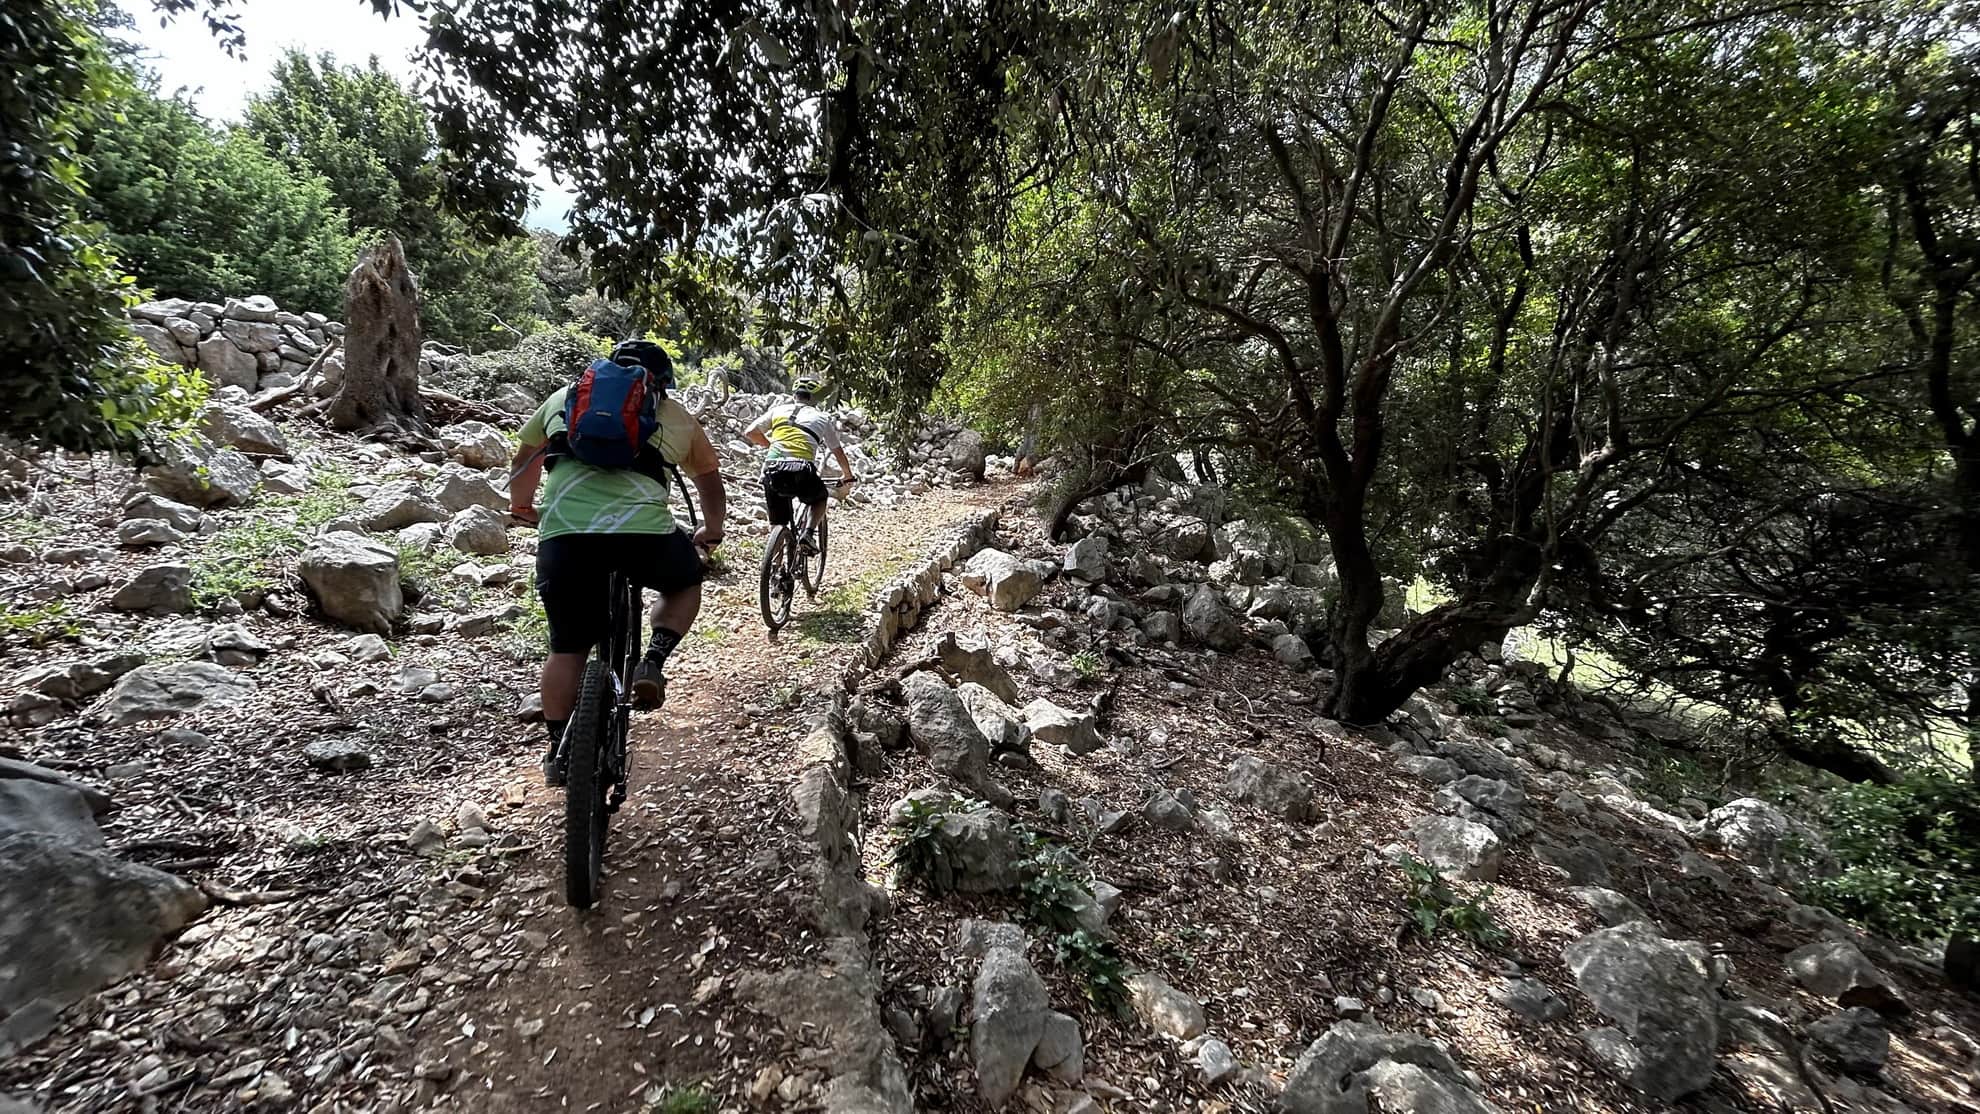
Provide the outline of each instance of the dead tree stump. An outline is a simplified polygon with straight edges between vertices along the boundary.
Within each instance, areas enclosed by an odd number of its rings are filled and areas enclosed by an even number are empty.
[[[418,288],[398,238],[393,237],[364,251],[346,284],[345,369],[338,389],[325,414],[332,428],[351,432],[421,437],[428,431],[419,384],[421,337]]]

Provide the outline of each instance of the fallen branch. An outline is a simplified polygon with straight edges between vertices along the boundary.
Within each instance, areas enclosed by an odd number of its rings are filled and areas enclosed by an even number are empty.
[[[342,337],[334,337],[323,347],[309,365],[300,381],[294,385],[248,403],[249,408],[257,412],[263,412],[307,392],[320,369],[331,355],[338,349],[342,342]]]
[[[231,906],[255,906],[281,903],[305,897],[317,892],[312,890],[291,890],[247,891],[231,889],[210,881],[203,881],[199,883],[200,890],[215,904]]]

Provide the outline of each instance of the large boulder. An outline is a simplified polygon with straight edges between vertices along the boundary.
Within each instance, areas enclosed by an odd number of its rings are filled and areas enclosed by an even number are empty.
[[[1464,1072],[1441,1044],[1413,1034],[1391,1034],[1377,1025],[1344,1020],[1335,1024],[1296,1060],[1279,1100],[1285,1114],[1369,1114],[1372,1096],[1382,1111],[1408,1111],[1414,1114],[1495,1114],[1497,1109],[1470,1090]]]
[[[1225,603],[1221,592],[1212,584],[1199,584],[1190,592],[1182,612],[1182,627],[1197,641],[1218,650],[1231,651],[1243,645],[1245,638],[1243,627],[1236,616]]]
[[[1615,1027],[1584,1031],[1581,1038],[1598,1060],[1634,1088],[1660,1101],[1671,1102],[1708,1086],[1714,1073],[1719,1032],[1715,982],[1709,950],[1702,943],[1664,939],[1649,922],[1636,921],[1593,931],[1565,948],[1562,955],[1580,991]]]
[[[509,504],[508,497],[496,488],[483,474],[455,463],[450,463],[442,467],[434,483],[433,498],[441,508],[451,513],[457,513],[477,506],[505,512]]]
[[[512,447],[508,436],[499,429],[485,422],[469,421],[442,429],[439,433],[440,443],[449,456],[472,468],[484,469],[502,466],[510,462]]]
[[[164,563],[144,568],[115,592],[110,601],[114,608],[127,611],[147,611],[164,613],[183,612],[191,606],[195,571],[190,565],[182,563]]]
[[[214,442],[254,456],[286,457],[290,454],[285,437],[274,422],[245,406],[222,402],[213,402],[208,405],[201,415],[201,431]]]
[[[965,647],[953,632],[944,635],[937,645],[935,653],[945,671],[959,683],[972,683],[987,689],[1005,702],[1016,702],[1019,698],[1018,687],[1008,672],[987,647]]]
[[[923,789],[896,801],[888,813],[891,824],[906,829],[919,846],[917,857],[909,859],[927,872],[924,880],[935,892],[1002,893],[1016,891],[1023,879],[1018,865],[1027,855],[1021,834],[1012,827],[1008,815],[981,802],[964,800],[942,790]]]
[[[925,671],[912,674],[904,683],[908,706],[908,728],[911,739],[929,754],[932,767],[989,802],[1006,807],[1015,802],[1008,790],[990,778],[988,765],[989,743],[957,693],[938,675]]]
[[[985,478],[987,463],[987,449],[983,436],[973,430],[962,430],[950,440],[947,459],[950,471],[981,481]]]
[[[351,532],[337,531],[318,536],[304,552],[298,564],[298,572],[326,616],[366,632],[386,634],[404,609],[398,554],[394,549]]]
[[[201,435],[185,435],[166,439],[162,452],[163,459],[145,470],[145,487],[155,493],[198,507],[211,507],[243,504],[250,500],[261,481],[260,472],[249,458],[231,449],[217,447]]]
[[[225,334],[217,332],[196,345],[196,366],[218,387],[238,387],[252,392],[258,385],[260,364],[255,353],[243,349]]]
[[[19,834],[32,833],[54,837],[67,846],[94,848],[103,846],[103,836],[95,821],[95,814],[87,797],[72,786],[22,778],[0,778],[0,839]]]
[[[1093,534],[1074,543],[1067,549],[1062,563],[1065,574],[1070,577],[1091,583],[1105,580],[1108,572],[1109,543],[1105,535]]]
[[[0,838],[0,957],[0,1057],[7,1057],[48,1032],[62,1009],[141,968],[160,941],[179,930],[206,908],[201,891],[174,876],[97,852],[66,845],[59,836],[18,834]]]
[[[1038,697],[1025,706],[1021,714],[1032,735],[1042,742],[1063,747],[1072,755],[1081,756],[1097,751],[1103,744],[1098,732],[1096,718],[1091,712],[1072,712],[1043,697]]]
[[[1265,761],[1253,755],[1242,755],[1232,763],[1227,773],[1224,792],[1232,800],[1250,805],[1292,821],[1314,820],[1318,815],[1311,784],[1303,774]]]
[[[1002,550],[987,547],[974,555],[964,566],[961,577],[964,586],[987,598],[993,608],[1008,612],[1017,611],[1037,595],[1043,584],[1043,575],[1030,563]]]
[[[1214,556],[1214,536],[1211,526],[1201,518],[1189,515],[1174,515],[1151,521],[1146,527],[1152,548],[1158,553],[1183,560],[1203,560]]]
[[[1797,885],[1828,872],[1828,856],[1817,832],[1791,818],[1772,804],[1755,798],[1739,798],[1707,813],[1702,824],[1705,836],[1770,880],[1785,885]]]
[[[1491,828],[1458,816],[1420,816],[1409,828],[1419,858],[1433,868],[1462,880],[1490,882],[1497,879],[1504,853],[1504,842]]]
[[[456,514],[448,523],[445,536],[448,543],[455,549],[471,555],[490,556],[507,553],[510,547],[507,532],[507,519],[504,513],[482,506],[473,506]]]
[[[988,950],[973,986],[970,1042],[979,1096],[993,1109],[1002,1107],[1016,1091],[1027,1065],[1031,1062],[1045,1031],[1050,1008],[1048,991],[1021,951],[1013,948],[997,947]]]
[[[1860,1006],[1840,1010],[1810,1024],[1807,1028],[1808,1041],[1823,1057],[1845,1072],[1868,1075],[1880,1071],[1888,1057],[1890,1048],[1890,1033],[1882,1018],[1875,1010]]]
[[[123,676],[105,697],[97,712],[110,724],[121,726],[219,707],[237,706],[252,696],[256,687],[251,679],[211,662],[181,661],[140,666]]]
[[[354,517],[365,530],[376,532],[393,532],[415,524],[448,522],[451,516],[410,482],[401,481],[380,488],[367,498]]]
[[[1028,752],[1031,733],[1016,710],[990,690],[974,682],[963,682],[956,690],[972,719],[988,741],[992,755]]]
[[[1824,940],[1796,949],[1787,956],[1786,964],[1789,971],[1801,985],[1815,995],[1834,1000],[1844,1007],[1865,1007],[1889,1014],[1903,1013],[1909,1005],[1889,977],[1871,962],[1854,943],[1844,940]]]
[[[1433,797],[1433,805],[1441,811],[1486,825],[1505,839],[1530,833],[1534,827],[1533,821],[1525,815],[1526,794],[1511,782],[1472,774],[1441,787]]]

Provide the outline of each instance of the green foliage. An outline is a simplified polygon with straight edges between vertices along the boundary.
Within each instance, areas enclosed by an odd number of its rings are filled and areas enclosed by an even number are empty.
[[[1491,695],[1480,686],[1474,685],[1457,685],[1450,688],[1446,693],[1461,715],[1473,717],[1489,716],[1495,711],[1496,704]]]
[[[1112,939],[1080,929],[1058,934],[1051,941],[1055,960],[1071,974],[1090,1003],[1117,1016],[1126,1014],[1130,998],[1127,981],[1132,971]]]
[[[499,394],[505,385],[518,384],[532,397],[540,401],[559,388],[569,385],[588,362],[610,352],[613,341],[607,337],[591,334],[574,325],[562,325],[540,330],[522,339],[514,348],[469,357],[455,362],[446,370],[436,370],[430,378],[434,385],[469,398],[491,398]]]
[[[1915,941],[1980,932],[1980,786],[1943,777],[1918,776],[1894,785],[1858,784],[1832,790],[1820,796],[1827,843],[1841,869],[1838,875],[1809,882],[1803,889],[1804,900],[1833,909],[1884,936]]]
[[[714,1114],[720,1107],[715,1097],[699,1085],[680,1087],[669,1087],[657,1101],[649,1100],[644,1108],[654,1114]]]
[[[1430,942],[1447,928],[1483,948],[1495,949],[1505,944],[1510,937],[1493,919],[1487,907],[1493,889],[1488,885],[1468,897],[1459,894],[1435,868],[1406,854],[1400,863],[1406,887],[1405,902],[1411,929]]]
[[[38,648],[58,640],[78,640],[83,630],[65,600],[54,600],[39,605],[17,609],[10,607],[0,607],[0,632],[24,639],[30,646]]]
[[[284,165],[243,132],[211,129],[184,101],[159,97],[151,88],[130,84],[123,95],[92,113],[80,141],[90,167],[87,217],[102,226],[104,239],[130,273],[158,296],[214,301],[250,293],[266,293],[286,309],[341,314],[343,279],[356,259],[357,243],[322,177]]]
[[[0,180],[8,184],[0,193],[0,432],[52,447],[139,451],[187,421],[179,376],[164,373],[124,326],[123,312],[133,296],[131,280],[119,270],[110,248],[92,236],[80,213],[85,194],[85,166],[78,152],[78,134],[90,114],[124,94],[128,82],[109,60],[100,37],[82,18],[94,8],[61,0],[23,0],[9,4],[0,22],[0,65],[10,76],[7,95],[0,97]]]
[[[1068,933],[1080,929],[1079,913],[1087,897],[1086,888],[1091,883],[1091,872],[1070,849],[1034,836],[1031,840],[1032,854],[1020,864],[1021,888],[1025,917],[1031,922],[1055,933]]]
[[[540,661],[548,652],[549,627],[539,594],[533,591],[525,594],[521,601],[522,614],[509,623],[503,643],[504,652],[513,660],[521,662]]]
[[[1071,669],[1083,680],[1092,680],[1104,672],[1104,661],[1098,653],[1091,649],[1087,649],[1074,654],[1070,660]]]
[[[902,832],[902,841],[894,850],[890,863],[902,877],[920,882],[935,894],[945,893],[953,882],[953,873],[939,832],[948,817],[982,812],[989,807],[984,801],[969,801],[953,796],[931,798],[908,798],[897,824]]]
[[[193,559],[194,576],[191,592],[196,607],[209,608],[228,598],[279,587],[298,557],[322,526],[350,510],[354,502],[348,493],[348,477],[336,471],[318,472],[313,489],[297,496],[265,497],[239,521],[205,541]]]
[[[510,199],[457,213],[442,204],[446,181],[429,110],[373,61],[367,67],[339,66],[328,56],[314,60],[292,49],[275,65],[273,87],[249,101],[244,130],[298,173],[319,177],[348,216],[350,234],[366,242],[388,232],[400,237],[422,290],[421,325],[429,337],[477,351],[510,346],[533,330],[543,296],[539,277],[544,255],[538,242],[523,234],[486,235],[474,222],[508,226],[521,215]]]

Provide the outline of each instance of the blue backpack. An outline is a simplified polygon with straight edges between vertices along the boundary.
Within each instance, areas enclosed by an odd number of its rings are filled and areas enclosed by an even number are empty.
[[[617,469],[634,468],[659,426],[659,405],[664,393],[651,378],[647,370],[637,366],[623,366],[603,357],[593,361],[568,390],[564,411],[565,433],[570,455],[582,463],[602,468]]]

